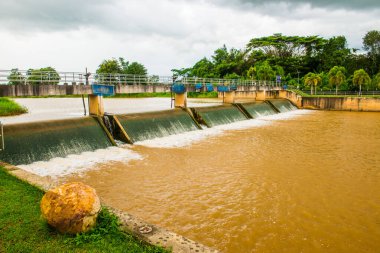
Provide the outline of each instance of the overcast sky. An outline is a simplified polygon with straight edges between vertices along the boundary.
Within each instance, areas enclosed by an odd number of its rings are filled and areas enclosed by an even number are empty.
[[[92,73],[104,59],[123,57],[127,60],[141,62],[147,67],[149,74],[170,75],[173,68],[189,67],[203,57],[212,55],[213,51],[224,44],[228,47],[243,48],[251,38],[267,36],[277,32],[286,35],[319,35],[326,38],[339,35],[346,36],[350,47],[362,48],[362,39],[366,32],[372,30],[380,30],[380,0],[325,0],[313,1],[289,0],[285,1],[223,0],[86,0],[0,0],[0,69],[18,68],[23,69],[51,66],[60,71],[84,71],[86,66]]]

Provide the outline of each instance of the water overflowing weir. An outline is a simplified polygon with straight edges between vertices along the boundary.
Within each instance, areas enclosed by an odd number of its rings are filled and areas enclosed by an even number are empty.
[[[250,118],[254,118],[276,114],[277,112],[271,105],[264,101],[262,102],[248,103],[240,104],[236,104],[237,106],[243,110],[248,114]]]
[[[59,120],[7,125],[4,126],[4,135],[5,149],[0,152],[0,160],[8,163],[17,165],[24,164],[29,164],[38,161],[46,161],[55,157],[65,157],[71,154],[79,154],[86,151],[93,151],[99,149],[106,148],[113,145],[113,141],[109,137],[102,126],[102,122],[98,121],[98,118],[87,117],[83,118]]]
[[[65,157],[69,155],[106,148],[116,144],[114,139],[131,144],[135,142],[158,138],[202,129],[201,125],[205,125],[210,128],[216,126],[274,114],[280,112],[285,112],[297,109],[292,103],[282,99],[251,103],[203,107],[187,108],[153,112],[117,115],[104,115],[104,117],[91,117],[61,120],[48,121],[20,124],[4,125],[5,149],[0,152],[0,160],[16,165],[25,164],[30,164],[37,161],[47,161],[56,157]]]
[[[207,126],[207,127],[211,127],[224,124],[227,124],[248,119],[248,117],[243,114],[236,106],[232,105],[225,105],[221,106],[218,106],[198,108],[191,108],[192,113],[193,111],[194,116],[198,122]]]
[[[274,106],[280,112],[285,112],[292,111],[297,109],[298,108],[289,101],[290,100],[282,99],[272,99],[267,101],[268,102]]]
[[[117,115],[113,119],[119,120],[122,130],[116,123],[115,138],[121,140],[127,139],[123,135],[123,129],[128,136],[130,140],[129,142],[135,143],[134,142],[157,138],[180,133],[192,131],[199,129],[198,125],[186,111],[181,109],[155,112],[121,115]]]

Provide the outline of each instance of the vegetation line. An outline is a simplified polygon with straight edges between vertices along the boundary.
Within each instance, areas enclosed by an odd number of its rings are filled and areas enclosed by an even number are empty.
[[[26,108],[21,106],[12,100],[8,98],[3,98],[0,98],[0,116],[10,116],[22,114],[27,112],[27,110]]]
[[[110,213],[107,209],[103,209],[98,218],[98,222],[96,227],[88,233],[73,236],[60,234],[47,225],[47,224],[41,217],[39,203],[43,195],[42,191],[12,176],[1,167],[0,168],[0,252],[137,252],[146,252],[150,253],[167,252],[166,250],[158,247],[148,245],[132,236],[121,231],[117,217]]]

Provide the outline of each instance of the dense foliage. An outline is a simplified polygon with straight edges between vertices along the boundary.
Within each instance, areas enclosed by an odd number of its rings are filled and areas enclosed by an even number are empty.
[[[369,89],[379,89],[380,79],[380,31],[369,31],[363,38],[363,51],[353,48],[348,48],[346,37],[338,36],[327,39],[316,36],[285,36],[281,34],[275,34],[271,36],[251,39],[247,44],[246,48],[240,50],[234,48],[228,49],[225,45],[215,51],[211,58],[202,58],[191,67],[172,70],[174,75],[210,78],[239,78],[243,79],[276,80],[276,76],[282,76],[282,82],[302,88],[313,89],[326,89],[358,90],[361,86],[353,82],[355,70],[362,69],[371,77],[373,81],[363,83],[362,88]]]
[[[134,62],[130,63],[129,61],[125,61],[121,56],[118,60],[113,58],[111,59],[105,60],[101,63],[96,71],[97,74],[111,73],[114,74],[124,74],[137,75],[146,76],[147,74],[147,70],[143,64],[136,62]]]

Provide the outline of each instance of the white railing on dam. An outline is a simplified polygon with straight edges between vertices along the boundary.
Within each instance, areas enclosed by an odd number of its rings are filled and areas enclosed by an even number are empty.
[[[135,75],[125,74],[103,73],[101,74],[85,72],[61,72],[32,70],[0,70],[0,85],[39,85],[43,84],[52,85],[64,85],[81,84],[85,85],[97,83],[115,85],[115,84],[136,85],[170,85],[175,82],[179,82],[186,85],[193,86],[200,84],[205,85],[210,84],[214,86],[223,85],[254,86],[280,86],[280,84],[273,81],[259,80],[233,79],[208,78],[192,77],[180,77],[151,75]]]

